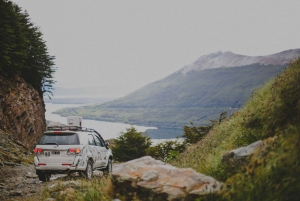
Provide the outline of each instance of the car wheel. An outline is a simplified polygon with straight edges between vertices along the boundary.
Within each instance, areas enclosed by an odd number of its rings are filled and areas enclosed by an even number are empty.
[[[86,170],[84,171],[84,175],[87,179],[91,179],[93,175],[93,163],[89,160],[87,164]]]
[[[112,159],[109,159],[108,162],[107,166],[103,171],[104,176],[106,176],[111,175],[112,171]]]
[[[48,182],[50,180],[51,174],[47,173],[38,172],[37,174],[40,181],[44,182]]]

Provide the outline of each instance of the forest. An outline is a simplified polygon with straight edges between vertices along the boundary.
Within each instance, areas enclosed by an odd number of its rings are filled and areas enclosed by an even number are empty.
[[[43,35],[38,26],[31,22],[28,13],[17,5],[10,1],[2,0],[0,2],[0,74],[5,78],[10,78],[14,76],[19,76],[25,79],[27,83],[37,90],[41,96],[46,95],[51,96],[53,88],[54,80],[53,75],[56,70],[54,61],[55,57],[50,55],[49,54],[46,44],[42,37]]]

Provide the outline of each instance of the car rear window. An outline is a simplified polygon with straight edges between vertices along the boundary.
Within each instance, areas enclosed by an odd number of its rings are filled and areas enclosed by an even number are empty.
[[[40,140],[38,144],[43,145],[50,144],[67,145],[79,145],[79,141],[78,136],[74,133],[70,134],[44,134]]]

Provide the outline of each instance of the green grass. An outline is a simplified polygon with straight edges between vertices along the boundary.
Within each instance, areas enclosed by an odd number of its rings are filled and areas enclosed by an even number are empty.
[[[214,177],[224,182],[229,188],[225,188],[222,193],[222,200],[299,200],[300,196],[298,192],[300,188],[300,136],[299,138],[300,129],[300,59],[291,64],[283,73],[274,80],[267,83],[265,87],[255,92],[242,109],[220,125],[214,128],[203,140],[187,149],[181,156],[178,161],[173,161],[172,164],[181,167],[191,167],[200,172]],[[261,139],[269,147],[265,150],[252,156],[250,162],[246,167],[238,168],[226,167],[221,161],[223,154],[228,151],[246,145]]]
[[[48,198],[53,198],[57,201],[94,201],[98,200],[105,201],[111,201],[113,196],[111,193],[111,182],[109,178],[101,177],[96,177],[90,180],[85,179],[83,178],[77,177],[71,178],[67,177],[57,181],[50,181],[42,191],[38,194],[34,196],[21,198],[20,200],[24,201],[28,201],[45,200]],[[78,183],[80,185],[75,185],[74,183],[64,184],[65,181],[69,181]],[[55,187],[51,187],[51,186],[55,184]]]

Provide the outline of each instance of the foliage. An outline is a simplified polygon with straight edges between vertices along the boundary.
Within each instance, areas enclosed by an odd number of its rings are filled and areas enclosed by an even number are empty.
[[[178,155],[183,152],[185,149],[187,145],[185,142],[181,142],[178,140],[174,141],[170,140],[170,141],[163,142],[156,145],[150,147],[146,150],[147,154],[156,159],[159,160],[166,162],[167,162],[180,156]]]
[[[54,57],[49,55],[45,42],[42,38],[42,34],[39,30],[39,28],[32,23],[27,12],[22,12],[22,9],[17,5],[7,0],[0,0],[0,22],[1,26],[0,31],[0,72],[2,76],[9,77],[16,75],[20,75],[41,94],[52,94],[52,85],[54,84],[53,75],[56,69],[54,67]]]
[[[114,140],[114,147],[112,147],[112,151],[114,156],[114,159],[120,162],[123,162],[138,158],[139,158],[146,155],[146,151],[151,145],[151,141],[150,137],[147,136],[141,132],[137,132],[137,130],[133,127],[129,128],[126,128],[127,132],[121,132],[119,136]]]
[[[199,172],[209,175],[224,182],[227,187],[222,192],[223,200],[299,200],[300,196],[298,191],[300,182],[300,163],[299,147],[300,141],[300,100],[300,59],[292,62],[287,69],[273,80],[267,83],[262,89],[255,91],[245,106],[241,110],[234,114],[227,120],[216,126],[200,141],[186,149],[180,156],[178,160],[173,160],[171,164],[181,167],[189,167],[193,168]],[[250,163],[242,169],[238,171],[233,171],[227,168],[221,161],[222,156],[228,151],[249,144],[262,139],[267,148],[260,150],[250,158]]]
[[[279,200],[277,201],[286,200],[300,200],[300,194],[299,190],[300,186],[300,153],[299,151],[300,137],[299,133],[300,129],[299,125],[290,126],[282,133],[280,132],[276,140],[268,144],[269,148],[268,152],[264,152],[263,158],[259,152],[254,155],[247,167],[247,171],[243,174],[239,173],[233,176],[227,180],[227,185],[231,187],[225,191],[223,197],[224,200]]]
[[[193,144],[199,141],[204,138],[213,127],[219,124],[226,119],[227,115],[227,112],[222,112],[218,120],[210,120],[211,124],[205,126],[201,126],[195,127],[192,121],[191,123],[190,121],[191,127],[187,126],[184,126],[184,133],[182,137],[186,138],[185,139],[185,142],[188,143]]]
[[[82,179],[81,177],[73,177],[70,182],[70,177],[66,177],[61,180],[55,181],[48,184],[49,185],[45,184],[45,188],[39,193],[34,196],[30,197],[23,197],[19,199],[15,196],[14,200],[26,201],[45,200],[51,198],[58,201],[74,201],[72,200],[81,201],[92,201],[96,200],[111,201],[113,195],[110,195],[111,189],[112,187],[110,179],[107,179],[103,177],[99,178],[96,177],[91,180]],[[68,180],[69,184],[65,185],[63,180]],[[74,185],[75,182],[78,185]]]

